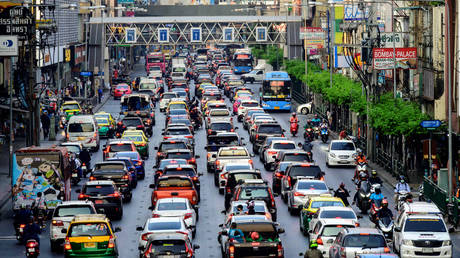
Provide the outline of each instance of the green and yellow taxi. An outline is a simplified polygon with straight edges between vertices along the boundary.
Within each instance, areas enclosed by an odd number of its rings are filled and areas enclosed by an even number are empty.
[[[74,219],[71,221],[67,230],[63,229],[66,233],[66,237],[64,245],[65,258],[76,257],[111,257],[113,258],[118,257],[118,251],[115,233],[121,231],[120,227],[113,229],[110,220],[103,214],[93,214],[89,215],[76,215]]]
[[[125,130],[122,135],[121,139],[132,141],[135,146],[137,151],[144,159],[148,159],[149,157],[149,150],[148,139],[144,132],[141,130]]]
[[[61,109],[61,111],[65,112],[67,121],[74,115],[76,115],[82,112],[82,111],[81,107],[77,101],[66,101],[62,104]]]
[[[103,137],[112,138],[114,134],[115,128],[115,122],[111,114],[104,112],[99,112],[94,115],[98,125],[98,132],[100,137]]]
[[[300,212],[299,219],[299,225],[302,232],[308,232],[310,222],[312,218],[317,212],[320,207],[330,206],[345,207],[345,205],[341,199],[336,197],[333,197],[329,195],[323,195],[317,196],[310,197],[302,208]]]

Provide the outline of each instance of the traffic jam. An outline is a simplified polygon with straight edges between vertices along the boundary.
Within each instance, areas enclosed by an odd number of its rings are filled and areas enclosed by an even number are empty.
[[[119,100],[119,111],[85,112],[77,101],[66,101],[62,106],[66,116],[59,122],[65,133],[65,142],[53,147],[26,147],[15,152],[20,174],[13,176],[14,186],[15,231],[17,239],[26,246],[27,257],[37,257],[40,253],[40,242],[49,241],[52,253],[69,257],[122,257],[121,244],[117,236],[124,227],[119,223],[132,206],[128,206],[140,192],[138,184],[145,180],[150,191],[148,197],[140,203],[152,215],[136,227],[136,251],[139,257],[209,257],[195,238],[199,232],[198,227],[206,227],[208,218],[200,217],[200,212],[209,197],[209,187],[215,187],[214,194],[220,196],[220,207],[212,207],[225,217],[216,228],[212,228],[210,240],[223,257],[362,257],[453,257],[452,242],[442,212],[432,203],[416,199],[405,178],[401,177],[391,193],[384,196],[383,183],[376,171],[368,168],[366,158],[351,136],[334,137],[330,132],[327,120],[315,115],[307,104],[294,107],[290,96],[292,83],[287,72],[270,70],[267,63],[252,67],[254,62],[251,49],[224,47],[183,49],[173,57],[160,52],[152,52],[145,55],[146,76],[117,81],[111,88],[111,98]],[[326,178],[335,176],[333,170],[323,171],[323,167],[353,167],[352,191],[346,189],[346,184],[328,185]],[[301,252],[287,255],[285,236],[294,227],[303,234]],[[318,164],[312,150],[321,143],[326,152],[324,164]],[[283,221],[284,209],[297,221],[294,226]],[[288,127],[277,118],[282,111],[289,117]],[[205,156],[195,147],[204,143]],[[32,192],[37,193],[34,200],[25,197]],[[203,177],[211,178],[211,184],[203,183]],[[197,137],[198,132],[206,137]]]

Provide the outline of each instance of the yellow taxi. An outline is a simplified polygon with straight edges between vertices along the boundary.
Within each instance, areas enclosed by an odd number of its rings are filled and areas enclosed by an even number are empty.
[[[104,112],[99,112],[94,115],[98,125],[98,132],[100,137],[105,137],[109,138],[113,137],[115,130],[115,121],[111,115],[111,114]]]
[[[317,212],[320,207],[330,206],[345,207],[345,205],[341,199],[336,197],[332,197],[331,195],[322,195],[320,196],[316,196],[310,197],[302,208],[299,216],[300,228],[303,229],[303,232],[308,232],[309,228],[309,223],[313,215]]]
[[[214,84],[206,82],[202,82],[204,83],[200,84],[197,90],[198,93],[198,91],[202,94],[203,94],[205,86],[215,86]]]
[[[119,228],[112,229],[112,225],[108,218],[103,214],[92,214],[90,215],[76,215],[74,219],[70,223],[68,229],[62,231],[66,231],[66,237],[64,247],[65,257],[118,257],[118,250],[116,242],[116,237],[114,233],[122,230]]]
[[[64,113],[65,112],[67,121],[68,119],[74,115],[78,114],[82,112],[82,108],[81,107],[77,101],[66,101],[62,104],[61,109]]]
[[[188,107],[185,101],[181,100],[174,100],[174,99],[170,101],[167,108],[167,112],[172,109],[184,109],[188,110]]]
[[[202,107],[202,112],[205,113],[206,113],[207,110],[209,105],[213,105],[214,104],[219,105],[223,105],[222,108],[227,108],[227,105],[226,107],[225,103],[223,99],[221,100],[210,100],[204,103],[204,105]]]
[[[149,157],[149,148],[148,139],[142,130],[125,130],[122,135],[121,139],[125,140],[129,140],[132,141],[136,148],[138,152],[144,159],[148,159]]]
[[[239,99],[240,98],[247,98],[252,96],[252,93],[249,91],[245,90],[241,90],[237,92],[234,96],[233,100],[235,101]]]

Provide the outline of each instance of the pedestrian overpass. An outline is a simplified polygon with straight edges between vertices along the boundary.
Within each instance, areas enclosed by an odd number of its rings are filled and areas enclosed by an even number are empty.
[[[296,34],[300,33],[293,28],[299,28],[301,21],[301,16],[181,16],[163,16],[161,17],[107,17],[103,18],[99,17],[91,18],[89,22],[91,29],[91,35],[98,35],[99,42],[104,38],[106,46],[117,46],[182,45],[201,45],[235,43],[254,44],[286,44],[288,34]],[[103,29],[105,36],[101,38]]]

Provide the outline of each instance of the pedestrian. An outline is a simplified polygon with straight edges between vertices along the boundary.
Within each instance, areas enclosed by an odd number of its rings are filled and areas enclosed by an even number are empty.
[[[98,92],[98,103],[101,103],[103,94],[102,87],[99,87]]]
[[[348,197],[350,196],[348,191],[345,187],[345,184],[342,182],[339,187],[334,193],[334,197],[336,197],[340,198],[347,207],[349,206]]]
[[[50,125],[50,118],[49,118],[47,110],[44,110],[40,118],[41,120],[43,132],[44,138],[45,140],[48,137]]]

